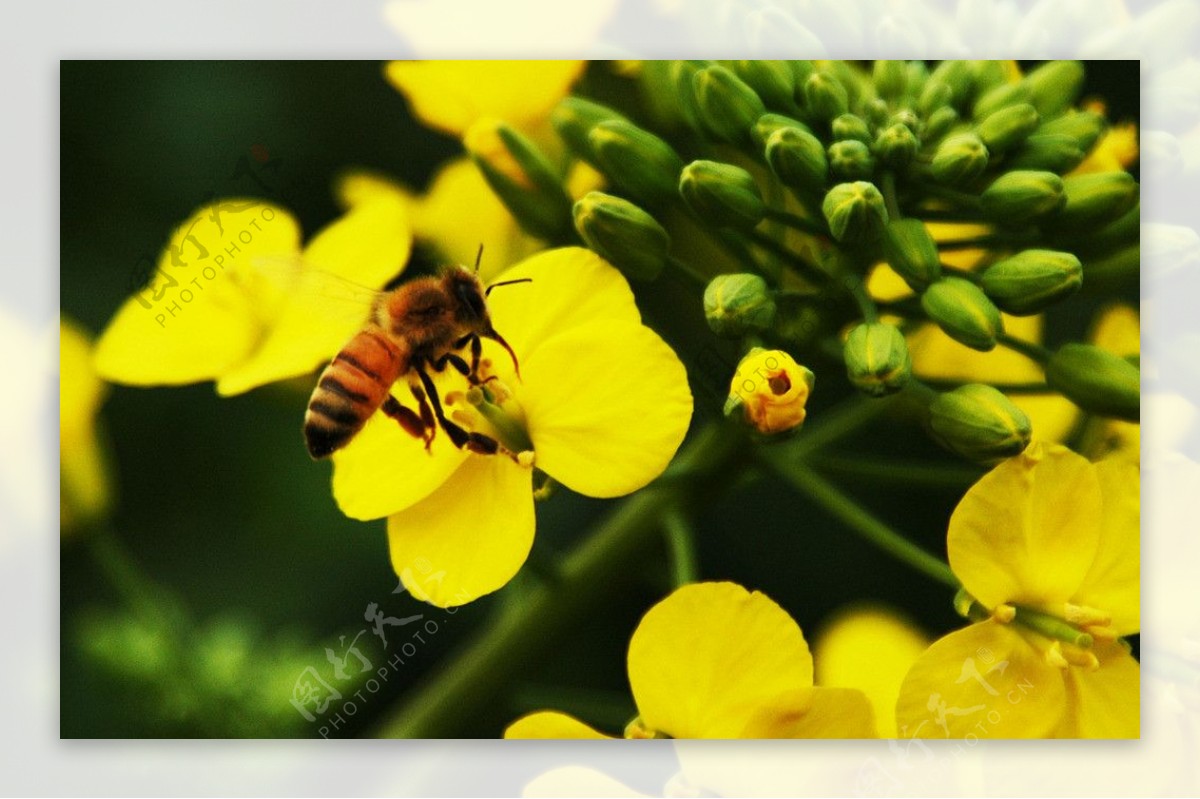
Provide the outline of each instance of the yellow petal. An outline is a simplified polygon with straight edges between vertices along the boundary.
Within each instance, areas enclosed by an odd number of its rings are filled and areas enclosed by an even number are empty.
[[[349,517],[362,520],[382,518],[411,507],[446,482],[467,458],[468,454],[453,446],[445,432],[439,428],[429,450],[425,450],[423,442],[404,431],[397,422],[377,411],[363,428],[345,448],[333,454],[333,493],[340,509]],[[400,382],[391,392],[405,407],[416,408],[406,383]]]
[[[522,717],[511,724],[505,731],[503,737],[507,739],[610,739],[610,738],[571,716],[557,711],[538,711]]]
[[[1134,356],[1140,354],[1140,320],[1138,312],[1128,305],[1113,305],[1106,308],[1100,313],[1090,336],[1092,343],[1122,357]]]
[[[479,248],[483,246],[480,274],[486,281],[532,253],[540,246],[538,240],[524,233],[512,216],[486,183],[475,164],[466,157],[451,161],[437,172],[425,194],[418,198],[412,208],[414,231],[418,238],[431,244],[448,263],[473,265]]]
[[[496,288],[489,296],[489,308],[494,325],[523,359],[530,357],[536,349],[552,337],[595,322],[620,323],[637,323],[641,318],[628,283],[619,271],[591,251],[576,246],[545,251],[528,258],[497,277],[495,282],[527,278],[533,282]]]
[[[414,113],[425,124],[455,136],[461,136],[473,121],[486,116],[496,117],[518,126],[530,124],[547,115],[556,103],[565,96],[586,65],[583,61],[480,61],[395,61],[388,64],[385,73],[388,80],[409,99]]]
[[[702,583],[683,586],[649,610],[632,636],[628,657],[628,671],[634,697],[645,727],[679,738],[733,738],[739,736],[756,715],[776,706],[776,700],[812,686],[812,660],[800,628],[784,610],[766,596],[731,583]]]
[[[881,262],[872,269],[867,278],[867,289],[871,297],[877,301],[884,302],[894,301],[913,295],[913,291],[898,273],[893,270],[887,263]]]
[[[414,194],[405,187],[384,174],[362,169],[354,169],[341,174],[335,181],[334,192],[341,206],[347,209],[379,199],[393,199],[403,204],[410,213],[417,200]]]
[[[691,419],[692,401],[685,369],[673,351],[651,330],[639,323],[599,321],[551,337],[522,360],[522,382],[517,395],[525,412],[539,467],[572,490],[593,497],[621,496],[644,486],[663,472],[683,440]]]
[[[900,739],[939,738],[965,739],[972,744],[976,739],[1042,738],[1052,736],[1066,713],[1067,694],[1062,670],[1047,663],[1042,653],[1011,627],[988,619],[940,638],[921,656],[905,678],[896,711]]]
[[[126,301],[101,336],[96,348],[96,368],[100,375],[109,381],[137,385],[175,385],[215,379],[250,357],[271,315],[274,296],[259,295],[236,275],[257,260],[293,259],[299,250],[299,228],[284,210],[255,200],[227,199],[201,209],[175,231],[158,264],[158,271],[151,285]]]
[[[970,223],[942,222],[929,222],[926,227],[935,241],[944,242],[978,238],[988,235],[992,230],[988,226]],[[973,269],[988,252],[983,249],[958,249],[941,252],[941,262],[962,269]]]
[[[403,204],[394,197],[383,196],[357,205],[314,237],[305,250],[303,264],[294,275],[294,284],[288,287],[282,307],[271,321],[268,336],[250,359],[221,378],[217,391],[224,395],[240,393],[267,383],[307,373],[331,359],[364,324],[374,298],[370,291],[354,292],[353,286],[378,290],[403,270],[411,250],[411,233]]]
[[[532,469],[519,466],[505,456],[469,456],[444,484],[420,502],[388,518],[389,547],[394,570],[414,597],[442,608],[465,604],[506,585],[525,561],[533,541],[535,524],[532,491]]]
[[[1109,128],[1085,160],[1078,165],[1070,174],[1075,175],[1100,172],[1122,171],[1137,159],[1139,151],[1137,126],[1132,123],[1126,123]]]
[[[1094,671],[1078,668],[1069,669],[1067,675],[1068,709],[1067,718],[1059,735],[1068,738],[1115,739],[1139,738],[1140,734],[1140,666],[1130,653],[1117,643],[1098,644],[1093,650],[1100,659],[1100,668]]]
[[[1114,631],[1121,636],[1137,633],[1140,628],[1140,470],[1134,463],[1122,458],[1109,458],[1095,465],[1103,496],[1103,515],[1096,555],[1077,595],[1078,603],[1105,611],[1111,615]]]
[[[1052,606],[1055,611],[1076,594],[1095,557],[1103,513],[1101,489],[1094,465],[1062,446],[1034,443],[1026,452],[1001,463],[972,486],[951,515],[947,543],[950,565],[965,589],[989,609],[1005,602]]]
[[[908,339],[913,362],[914,373],[923,378],[969,382],[1041,382],[1045,377],[1036,363],[1027,357],[1005,347],[998,347],[984,354],[951,339],[934,324],[924,324],[909,334]],[[1038,344],[1041,340],[1042,317],[1013,317],[1004,315],[1004,324],[1007,334]]]
[[[775,698],[765,707],[755,712],[749,722],[738,737],[749,739],[857,739],[878,737],[872,704],[860,690],[845,688],[806,688]]]
[[[106,386],[96,375],[92,365],[90,340],[86,332],[74,321],[64,318],[60,322],[60,493],[61,528],[65,530],[81,522],[93,519],[105,512],[110,502],[110,486],[108,478],[108,463],[97,436],[96,415],[106,393]]]
[[[929,645],[927,637],[909,621],[897,613],[882,607],[854,608],[840,615],[817,635],[813,648],[816,671],[816,681],[819,686],[854,688],[864,692],[873,707],[879,734],[888,738],[896,737],[895,706],[904,677],[915,661]]]

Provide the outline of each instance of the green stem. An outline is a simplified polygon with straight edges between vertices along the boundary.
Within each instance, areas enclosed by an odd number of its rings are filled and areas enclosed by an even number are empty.
[[[959,582],[947,564],[914,544],[872,515],[831,483],[806,466],[794,463],[789,465],[781,463],[764,450],[759,459],[778,476],[806,494],[809,498],[866,540],[890,555],[933,579],[955,589],[959,588]]]
[[[766,218],[811,235],[829,238],[829,232],[824,226],[809,219],[804,218],[783,210],[771,208],[766,208]]]
[[[870,295],[863,280],[856,275],[846,275],[843,279],[843,283],[858,307],[864,321],[872,324],[878,320],[878,309],[874,300]]]
[[[881,187],[889,217],[893,220],[899,220],[903,218],[899,205],[897,195],[895,174],[890,170],[883,173],[881,181]]]
[[[806,261],[776,240],[757,230],[750,230],[744,234],[749,241],[764,250],[777,256],[787,265],[791,267],[806,278],[817,283],[829,283],[830,276],[814,265]]]
[[[924,196],[933,197],[944,200],[973,211],[977,211],[982,207],[979,196],[931,183],[922,185],[918,187]]]
[[[960,489],[975,482],[984,474],[984,470],[955,465],[939,465],[915,461],[898,460],[879,462],[859,457],[830,456],[814,459],[813,466],[821,472],[873,482],[889,482],[911,485],[915,484],[940,488]]]
[[[688,279],[702,289],[706,288],[711,278],[706,277],[693,267],[678,258],[673,256],[668,256],[668,264],[680,274]]]
[[[679,508],[675,507],[666,511],[663,518],[663,529],[670,560],[673,586],[678,587],[698,581],[699,572],[698,560],[695,548],[693,531],[686,517]]]
[[[173,596],[168,594],[144,574],[115,532],[107,523],[98,523],[87,530],[86,535],[91,552],[100,570],[128,607],[139,617],[149,624],[168,631],[175,627],[177,609]]]
[[[1041,345],[1018,338],[1006,333],[997,334],[998,343],[1033,360],[1042,365],[1046,364],[1054,354],[1050,350]]]

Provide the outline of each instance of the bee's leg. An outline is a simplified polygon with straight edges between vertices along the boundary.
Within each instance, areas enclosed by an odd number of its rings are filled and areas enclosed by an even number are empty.
[[[453,353],[446,353],[432,362],[433,369],[440,373],[446,368],[447,364],[451,365],[461,374],[469,378],[472,376],[472,369],[462,357]]]
[[[420,386],[410,384],[410,390],[417,402],[421,420],[427,432],[424,442],[427,452],[436,434],[437,426],[436,419],[425,392]]]
[[[381,410],[388,416],[398,422],[403,430],[411,435],[424,441],[427,450],[433,437],[435,430],[434,418],[426,402],[421,415],[401,404],[390,394],[381,405]],[[422,417],[427,414],[428,422]]]
[[[502,453],[519,463],[518,456],[495,439],[483,434],[466,430],[445,416],[435,385],[422,366],[414,366],[414,371],[418,374],[430,401],[437,420],[456,447],[481,454],[489,455]]]

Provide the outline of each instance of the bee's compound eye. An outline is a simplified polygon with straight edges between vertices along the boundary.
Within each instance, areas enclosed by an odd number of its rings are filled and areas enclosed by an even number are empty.
[[[456,285],[456,292],[460,301],[468,309],[471,314],[477,318],[483,318],[486,314],[486,308],[483,296],[475,284],[462,282]]]

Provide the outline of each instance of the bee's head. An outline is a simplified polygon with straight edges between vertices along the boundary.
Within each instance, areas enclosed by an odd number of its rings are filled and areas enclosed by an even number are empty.
[[[450,267],[445,272],[443,278],[445,288],[456,304],[456,316],[465,324],[475,327],[486,321],[488,317],[484,287],[476,275],[469,270],[459,267]]]

